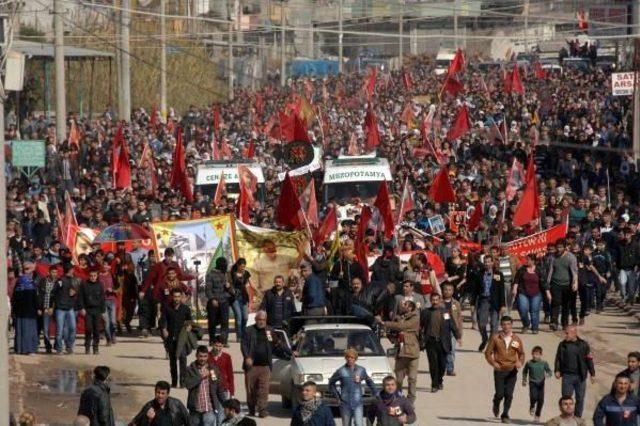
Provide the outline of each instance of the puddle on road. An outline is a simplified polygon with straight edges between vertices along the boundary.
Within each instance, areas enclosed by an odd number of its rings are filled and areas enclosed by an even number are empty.
[[[83,390],[93,383],[92,370],[64,369],[53,370],[53,376],[42,382],[39,385],[40,390],[60,395],[80,395]],[[112,397],[120,393],[119,385],[110,384]]]

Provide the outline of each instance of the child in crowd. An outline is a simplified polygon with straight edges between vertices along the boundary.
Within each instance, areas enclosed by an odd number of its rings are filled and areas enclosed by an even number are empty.
[[[535,346],[532,350],[532,359],[527,362],[523,370],[523,386],[527,386],[527,377],[529,384],[530,406],[530,413],[534,418],[535,423],[539,422],[544,402],[544,397],[545,377],[551,377],[552,372],[547,362],[542,359],[543,351],[540,346]]]

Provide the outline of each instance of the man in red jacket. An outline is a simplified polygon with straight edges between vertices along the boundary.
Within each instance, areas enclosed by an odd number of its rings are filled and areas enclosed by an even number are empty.
[[[233,369],[231,356],[227,353],[223,351],[223,339],[218,335],[213,338],[213,345],[208,360],[209,365],[216,365],[220,371],[222,384],[229,393],[227,400],[235,395],[235,390]]]
[[[171,268],[175,270],[179,281],[186,281],[194,279],[192,275],[185,273],[174,258],[175,253],[172,247],[165,248],[164,259],[160,262],[154,263],[146,277],[139,291],[139,296],[140,300],[144,299],[146,294],[150,289],[153,296],[150,306],[151,312],[145,314],[150,317],[146,319],[145,324],[153,324],[153,318],[158,317],[159,311],[157,307],[161,301],[158,294],[161,286],[165,285],[167,272]],[[150,331],[143,328],[143,336],[146,337]]]

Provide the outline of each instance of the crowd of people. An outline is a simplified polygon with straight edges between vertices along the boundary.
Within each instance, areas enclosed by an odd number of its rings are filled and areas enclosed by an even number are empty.
[[[16,354],[36,354],[43,334],[45,352],[74,353],[77,327],[83,322],[85,353],[98,354],[101,333],[112,346],[120,335],[133,333],[132,321],[137,313],[142,338],[159,330],[170,360],[171,383],[157,382],[154,400],[146,404],[131,424],[254,424],[241,411],[235,396],[231,360],[224,350],[229,344],[229,314],[232,310],[243,357],[249,415],[265,416],[272,351],[286,351],[272,332],[299,311],[306,315],[356,315],[397,344],[394,375],[385,379],[374,411],[365,414],[357,404],[368,374],[355,364],[358,354],[347,350],[345,367],[335,375],[344,426],[373,415],[381,425],[413,424],[420,350],[427,350],[432,392],[442,390],[445,375],[455,375],[455,350],[463,334],[463,310],[469,306],[472,325],[481,335],[480,348],[493,368],[496,389],[492,411],[506,423],[519,369],[530,387],[532,415],[539,421],[544,399],[544,381],[551,368],[542,359],[542,349],[534,347],[531,360],[525,363],[525,334],[562,328],[567,336],[557,350],[554,372],[562,381],[561,418],[552,424],[582,424],[586,379],[596,377],[588,344],[576,335],[589,316],[601,312],[608,297],[618,297],[629,306],[637,302],[640,261],[640,174],[631,149],[632,115],[629,97],[611,97],[610,74],[597,68],[540,74],[533,66],[520,70],[524,94],[506,93],[505,70],[480,71],[471,60],[454,77],[464,88],[456,97],[441,89],[444,77],[436,75],[429,57],[407,58],[402,72],[292,80],[285,88],[267,86],[256,92],[237,88],[233,101],[204,108],[191,107],[181,115],[172,109],[165,120],[155,109],[134,109],[131,122],[119,121],[109,107],[98,118],[69,115],[69,139],[57,141],[54,124],[42,115],[29,114],[16,123],[8,122],[7,139],[45,139],[47,166],[29,178],[9,167],[7,192],[9,283]],[[60,241],[60,212],[70,202],[79,225],[97,229],[125,221],[148,227],[151,222],[196,218],[236,212],[235,199],[228,194],[217,200],[195,187],[193,201],[171,183],[172,159],[179,131],[185,144],[187,174],[193,183],[198,163],[218,157],[228,160],[250,158],[264,167],[265,200],[249,206],[249,224],[280,229],[275,217],[281,185],[277,174],[287,170],[277,113],[298,110],[302,98],[313,114],[305,120],[311,145],[321,147],[325,158],[366,153],[369,144],[367,110],[376,114],[380,141],[375,153],[390,160],[393,180],[387,183],[393,200],[402,205],[404,188],[411,188],[412,208],[401,216],[393,239],[364,223],[366,252],[377,257],[368,272],[358,258],[359,214],[340,223],[338,252],[330,240],[314,245],[294,273],[284,269],[255,307],[249,294],[257,290],[242,258],[231,266],[221,257],[206,274],[207,328],[212,352],[197,343],[202,336],[187,301],[192,289],[193,271],[185,270],[170,247],[162,253],[120,243],[112,253],[95,244],[79,255]],[[631,354],[628,371],[618,376],[611,394],[600,403],[593,417],[596,424],[622,424],[637,417],[638,356]],[[513,172],[531,159],[537,177],[539,220],[515,227],[512,219],[525,191]],[[84,393],[80,411],[95,424],[113,424],[114,418],[108,408],[108,367],[97,367],[96,384]],[[549,245],[545,252],[521,259],[508,255],[504,243],[568,222],[567,236]],[[333,418],[316,396],[316,383],[304,383],[292,425],[333,425]],[[112,146],[120,127],[133,169],[131,188],[115,189]],[[455,202],[434,202],[428,194],[435,175],[446,164],[455,193]],[[447,137],[462,104],[468,109],[472,129],[454,140]],[[348,199],[332,199],[320,204],[320,217],[341,205],[363,206],[362,195],[355,193]],[[439,214],[448,219],[461,210],[466,215],[462,222],[448,220],[445,233],[434,236],[428,220]],[[169,396],[171,387],[189,388],[188,406]],[[522,322],[522,333],[514,334],[509,313],[516,306]],[[397,252],[420,249],[403,266]],[[438,273],[427,252],[440,260],[445,268]],[[469,227],[471,212],[480,209],[479,221]],[[255,325],[246,326],[250,309],[256,310]],[[196,361],[187,366],[188,351],[196,352]],[[405,398],[402,388],[405,377],[409,383]],[[150,151],[154,162],[142,158]],[[55,321],[55,338],[49,334]]]

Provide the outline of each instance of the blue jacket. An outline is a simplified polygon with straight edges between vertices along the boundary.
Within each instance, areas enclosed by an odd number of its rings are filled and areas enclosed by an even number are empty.
[[[324,285],[316,274],[312,274],[307,278],[306,278],[302,292],[302,298],[303,310],[314,308],[321,308],[326,306]]]
[[[337,395],[342,403],[350,408],[355,408],[363,405],[363,391],[362,382],[364,380],[374,396],[378,394],[374,383],[365,368],[356,364],[352,372],[346,364],[336,371],[329,380],[329,387],[330,391]],[[336,384],[340,382],[340,390],[338,391]],[[354,381],[355,377],[358,377],[358,382]]]
[[[330,408],[323,404],[318,407],[318,408],[308,421],[307,424],[303,422],[301,414],[301,406],[296,407],[293,413],[290,425],[293,426],[335,426],[335,422]]]
[[[610,394],[602,398],[594,411],[593,420],[595,426],[636,426],[640,412],[640,399],[630,393],[621,405],[615,397]]]

